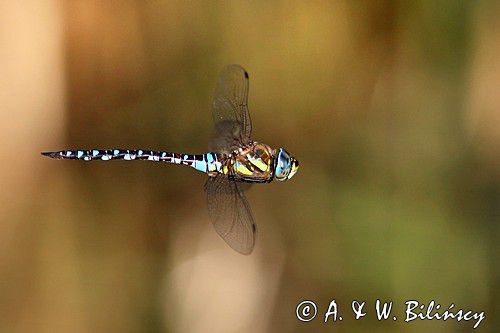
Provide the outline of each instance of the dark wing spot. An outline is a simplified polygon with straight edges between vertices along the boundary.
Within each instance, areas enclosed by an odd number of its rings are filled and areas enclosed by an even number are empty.
[[[254,235],[256,232],[256,226],[254,222],[252,225],[252,231]]]
[[[245,71],[244,70],[244,75],[247,80],[249,77],[248,73]]]

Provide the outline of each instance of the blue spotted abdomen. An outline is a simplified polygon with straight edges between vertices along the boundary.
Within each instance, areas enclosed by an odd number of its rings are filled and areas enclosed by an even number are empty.
[[[191,166],[197,170],[212,175],[219,173],[222,169],[221,157],[217,153],[194,154],[181,154],[162,151],[158,151],[135,149],[112,149],[104,150],[92,149],[90,150],[67,150],[55,152],[50,152],[42,153],[43,155],[58,159],[74,159],[88,161],[99,160],[103,161],[116,160],[144,160]]]

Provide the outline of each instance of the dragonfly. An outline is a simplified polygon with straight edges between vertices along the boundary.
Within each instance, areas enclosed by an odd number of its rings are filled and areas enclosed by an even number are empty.
[[[240,65],[229,65],[223,69],[217,83],[212,104],[212,115],[214,122],[214,133],[209,145],[209,151],[203,154],[188,154],[138,149],[112,149],[66,150],[50,152],[44,152],[40,154],[57,159],[68,159],[88,161],[98,160],[102,161],[117,160],[144,160],[189,166],[208,175],[204,188],[207,196],[207,203],[209,215],[216,231],[229,246],[241,254],[249,255],[254,250],[257,227],[249,204],[244,193],[248,185],[255,183],[268,183],[274,181],[286,181],[293,177],[299,168],[299,162],[284,148],[273,149],[270,145],[251,140],[252,127],[248,104],[249,78],[248,72]]]

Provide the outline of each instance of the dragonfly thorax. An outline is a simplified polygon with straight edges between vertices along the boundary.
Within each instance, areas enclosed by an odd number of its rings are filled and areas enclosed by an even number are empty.
[[[253,182],[269,182],[273,180],[274,170],[274,150],[268,145],[256,142],[252,142],[247,145],[234,150],[229,156],[226,163],[228,177],[236,181]]]
[[[243,147],[238,148],[231,153],[226,160],[224,171],[230,178],[237,181],[252,182],[270,182],[275,179],[282,181],[286,180],[292,177],[295,173],[298,167],[298,162],[292,157],[282,148],[275,150],[265,144],[257,142],[253,142]]]

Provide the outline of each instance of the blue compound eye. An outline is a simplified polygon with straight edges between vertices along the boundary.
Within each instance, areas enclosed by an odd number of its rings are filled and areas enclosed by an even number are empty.
[[[278,180],[286,180],[291,170],[291,162],[289,154],[284,150],[285,149],[280,148],[279,153],[277,157],[275,173],[275,178]]]

